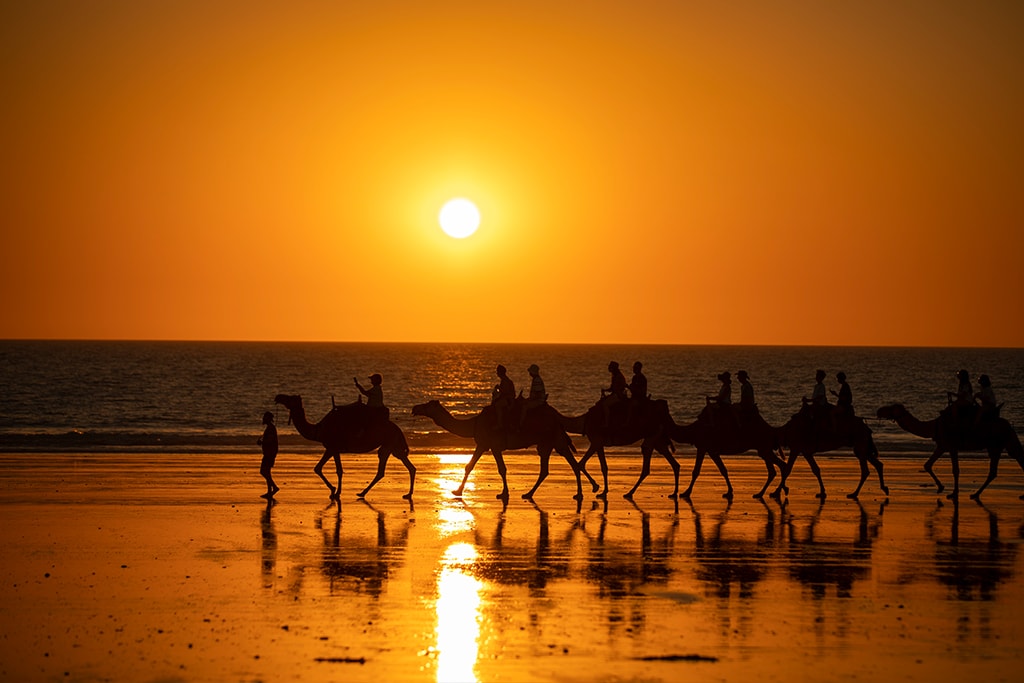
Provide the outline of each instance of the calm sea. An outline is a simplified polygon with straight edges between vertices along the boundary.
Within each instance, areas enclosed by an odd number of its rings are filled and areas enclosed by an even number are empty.
[[[955,371],[965,367],[973,377],[989,373],[1005,416],[1017,425],[1024,424],[1024,349],[981,349],[557,345],[439,344],[0,341],[0,451],[256,452],[262,412],[275,411],[284,450],[303,452],[319,450],[286,425],[287,412],[272,402],[275,393],[300,393],[312,420],[331,408],[332,395],[339,404],[356,400],[353,377],[368,385],[367,376],[377,371],[384,376],[385,400],[415,451],[471,449],[471,443],[448,434],[410,412],[413,405],[436,397],[459,415],[471,415],[488,403],[496,364],[504,363],[518,388],[528,389],[527,366],[538,363],[553,405],[565,414],[580,414],[592,405],[608,382],[607,362],[618,360],[628,378],[633,361],[642,360],[652,396],[666,399],[677,422],[693,421],[704,404],[704,395],[718,393],[717,373],[745,369],[750,373],[761,411],[771,424],[782,424],[811,392],[816,368],[826,369],[829,389],[837,388],[834,376],[839,369],[847,373],[858,413],[868,416],[885,403],[902,402],[924,419],[931,419],[945,404],[945,392],[956,388]],[[870,420],[883,454],[929,451],[929,442],[906,435],[889,423]]]

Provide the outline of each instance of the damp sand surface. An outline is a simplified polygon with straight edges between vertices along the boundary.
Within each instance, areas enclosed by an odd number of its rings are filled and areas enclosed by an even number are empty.
[[[1024,563],[1018,551],[1024,534],[1024,475],[1011,461],[978,504],[966,496],[984,479],[985,461],[964,461],[959,503],[938,496],[916,458],[886,459],[887,498],[872,477],[856,502],[843,496],[855,487],[858,467],[848,454],[819,458],[830,497],[821,504],[806,464],[797,464],[786,504],[751,499],[764,480],[764,466],[753,456],[726,459],[737,494],[730,504],[720,475],[707,465],[690,501],[673,501],[670,468],[660,460],[631,502],[622,498],[640,472],[637,456],[610,456],[610,496],[601,501],[587,488],[579,506],[569,466],[553,459],[551,475],[530,503],[520,498],[537,477],[538,457],[519,451],[507,456],[512,497],[506,504],[495,497],[501,486],[492,460],[482,459],[461,500],[451,494],[461,477],[466,454],[413,454],[419,469],[414,499],[402,500],[409,480],[397,461],[365,501],[354,496],[374,474],[375,456],[347,456],[341,503],[331,503],[307,456],[282,453],[274,473],[282,489],[271,506],[259,497],[258,456],[145,454],[0,454],[0,679],[12,681],[737,681],[1024,681]],[[693,454],[679,452],[685,486]],[[949,479],[948,460],[936,472]]]

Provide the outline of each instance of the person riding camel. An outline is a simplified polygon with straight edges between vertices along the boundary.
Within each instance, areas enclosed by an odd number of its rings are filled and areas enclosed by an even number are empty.
[[[753,387],[749,380],[749,373],[745,370],[738,370],[737,377],[740,383],[740,389],[739,416],[742,423],[747,424],[751,423],[758,413]]]
[[[974,394],[968,371],[964,369],[957,371],[958,386],[956,392],[947,392],[947,400],[949,404],[947,409],[954,422],[969,416],[975,404]]]
[[[353,378],[357,390],[363,395],[367,397],[367,407],[373,409],[387,410],[383,400],[382,377],[379,373],[374,373],[369,378],[372,386],[368,389],[364,388],[359,382],[357,378]]]
[[[632,365],[633,373],[628,387],[631,400],[629,400],[626,424],[631,423],[635,411],[638,407],[643,408],[649,400],[647,379],[642,370],[642,364],[639,360]]]
[[[547,394],[544,382],[539,373],[539,366],[535,364],[531,364],[527,369],[528,373],[531,377],[531,383],[529,393],[520,416],[519,425],[521,427],[525,419],[527,412],[547,402]]]
[[[839,391],[832,390],[831,393],[837,397],[837,402],[831,411],[831,423],[834,430],[841,425],[845,425],[854,415],[852,396],[852,391],[847,381],[845,372],[841,371],[836,374],[836,379],[839,383],[840,387]]]
[[[499,382],[494,388],[492,392],[492,405],[494,406],[497,420],[497,426],[500,431],[504,428],[504,418],[506,413],[513,408],[515,397],[515,388],[514,384],[507,374],[507,370],[504,365],[499,364],[496,369],[496,373],[499,378]]]
[[[976,414],[975,421],[975,425],[979,424],[982,420],[998,417],[999,413],[999,407],[992,387],[990,377],[986,374],[979,375],[978,384],[981,388],[973,397],[978,400],[980,407]]]
[[[601,393],[602,397],[600,401],[603,409],[604,421],[605,426],[608,426],[611,408],[615,405],[627,399],[627,382],[616,361],[611,361],[608,366],[608,370],[611,374],[611,381],[610,386],[606,389],[602,389]]]
[[[713,426],[731,424],[738,426],[735,415],[732,410],[731,389],[731,373],[727,371],[720,373],[717,377],[721,383],[718,395],[714,397],[710,396],[706,396],[706,406],[710,406],[709,415]]]
[[[818,369],[815,375],[815,383],[810,400],[806,397],[802,397],[802,404],[805,408],[809,406],[811,419],[815,419],[828,415],[832,405],[828,401],[824,380],[826,376],[825,371]]]

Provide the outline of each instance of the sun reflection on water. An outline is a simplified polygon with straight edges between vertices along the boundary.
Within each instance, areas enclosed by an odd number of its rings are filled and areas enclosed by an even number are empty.
[[[473,545],[466,543],[454,543],[446,549],[442,562],[442,569],[438,579],[438,598],[436,603],[437,631],[437,683],[477,682],[475,667],[479,651],[481,590],[483,584],[467,571],[478,556]]]

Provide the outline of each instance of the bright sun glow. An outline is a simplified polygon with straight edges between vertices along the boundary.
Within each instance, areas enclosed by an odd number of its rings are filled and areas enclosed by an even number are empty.
[[[439,215],[439,222],[444,232],[454,238],[465,238],[473,234],[478,228],[480,221],[480,213],[476,206],[469,200],[462,198],[449,200],[442,208]]]

